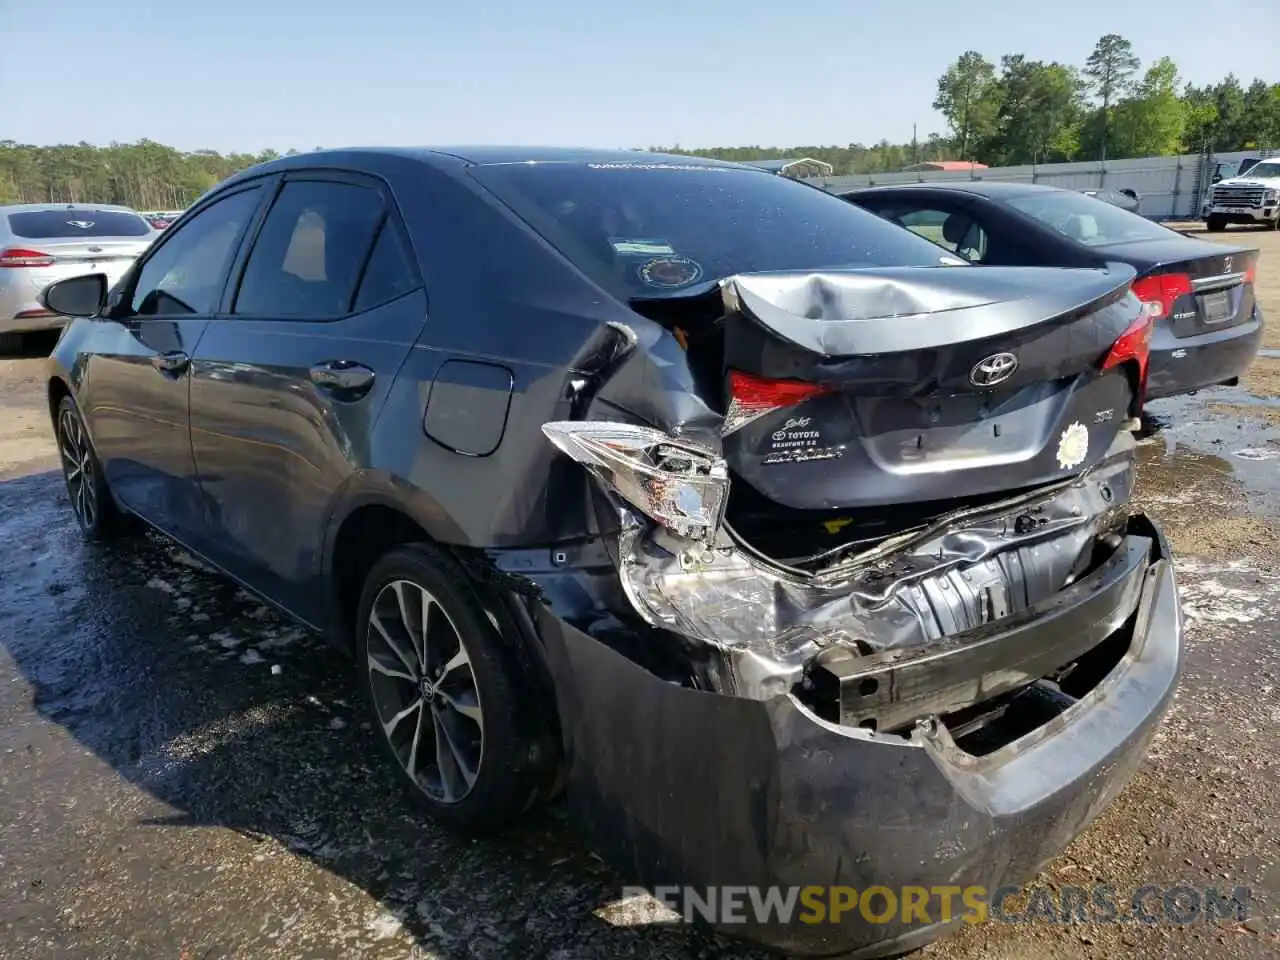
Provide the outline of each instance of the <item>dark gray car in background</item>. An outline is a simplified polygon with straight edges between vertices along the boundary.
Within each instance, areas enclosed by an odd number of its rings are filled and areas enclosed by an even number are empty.
[[[1234,384],[1253,361],[1261,344],[1263,319],[1254,288],[1258,250],[1213,243],[1183,234],[1082,193],[1043,186],[989,181],[970,181],[877,187],[843,193],[848,200],[915,231],[979,264],[998,266],[1019,265],[1077,267],[1124,263],[1135,268],[1134,292],[1155,311],[1147,398],[1163,398],[1221,384]]]
[[[190,208],[109,292],[102,276],[62,281],[43,292],[46,306],[74,317],[51,356],[49,403],[73,508],[87,536],[105,540],[146,521],[350,653],[384,752],[411,793],[445,826],[494,831],[563,789],[585,834],[630,883],[707,885],[986,886],[1025,881],[1083,829],[1134,773],[1175,690],[1182,632],[1168,546],[1152,522],[1128,507],[1151,324],[1126,267],[978,269],[826,192],[738,165],[648,154],[492,148],[328,151],[276,160],[232,177]],[[851,910],[833,924],[750,921],[724,929],[795,953],[882,955],[928,942],[949,926],[900,918],[873,925]]]

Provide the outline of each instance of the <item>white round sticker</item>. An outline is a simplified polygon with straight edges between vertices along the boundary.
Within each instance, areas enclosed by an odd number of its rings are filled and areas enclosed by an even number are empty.
[[[1077,421],[1070,424],[1062,433],[1057,452],[1057,460],[1061,469],[1071,469],[1083,463],[1088,453],[1089,439],[1088,428],[1083,424]]]

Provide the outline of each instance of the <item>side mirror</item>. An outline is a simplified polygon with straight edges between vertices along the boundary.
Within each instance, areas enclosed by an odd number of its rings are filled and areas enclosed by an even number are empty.
[[[108,288],[107,278],[105,274],[98,273],[67,278],[50,284],[42,290],[37,301],[46,309],[63,316],[74,318],[92,318],[100,315],[105,310]]]
[[[1211,182],[1215,184],[1219,182],[1224,178],[1219,173],[1215,173],[1212,177]]]

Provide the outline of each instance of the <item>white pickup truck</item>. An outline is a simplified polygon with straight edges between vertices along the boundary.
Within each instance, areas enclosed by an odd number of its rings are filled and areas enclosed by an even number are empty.
[[[1213,185],[1204,208],[1204,218],[1208,232],[1224,231],[1229,224],[1261,224],[1280,230],[1280,157],[1261,160],[1234,177],[1223,179]]]

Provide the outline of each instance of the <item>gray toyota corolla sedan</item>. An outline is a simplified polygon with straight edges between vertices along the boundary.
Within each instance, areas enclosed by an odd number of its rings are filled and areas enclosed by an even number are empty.
[[[640,153],[487,148],[329,151],[272,161],[231,178],[194,204],[110,290],[102,275],[63,280],[43,292],[47,307],[74,317],[52,355],[47,394],[72,506],[85,534],[98,540],[150,524],[349,652],[384,752],[411,794],[448,827],[490,832],[563,790],[583,831],[628,882],[657,886],[997,886],[1028,880],[1110,802],[1138,766],[1176,687],[1182,631],[1168,546],[1153,522],[1130,508],[1136,421],[1148,364],[1151,313],[1132,292],[1133,268],[979,268],[822,190],[737,165]],[[907,916],[875,924],[851,910],[834,923],[810,924],[758,917],[723,929],[793,953],[879,956],[928,942],[948,926]]]

